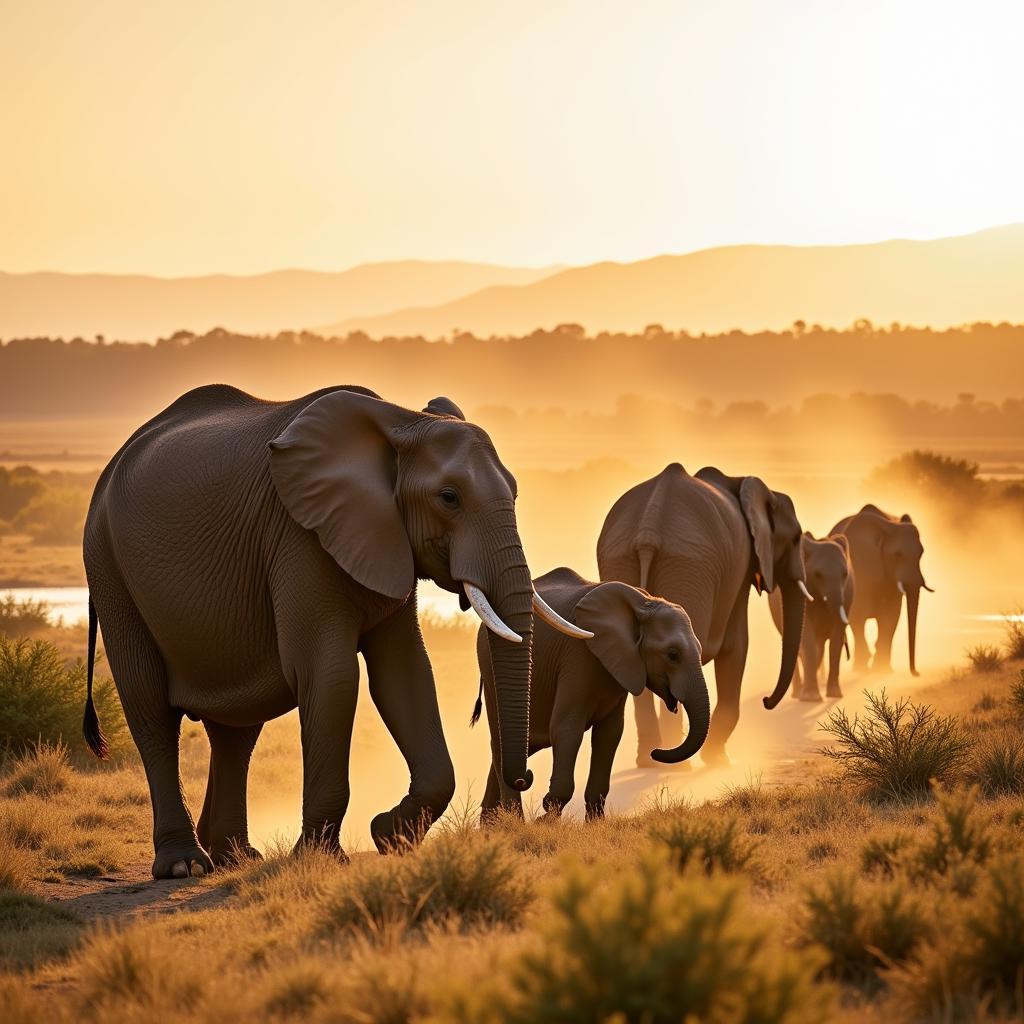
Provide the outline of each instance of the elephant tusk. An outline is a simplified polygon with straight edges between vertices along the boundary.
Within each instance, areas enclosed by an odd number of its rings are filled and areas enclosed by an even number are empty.
[[[464,581],[463,585],[465,593],[472,607],[486,626],[499,637],[514,643],[521,643],[523,638],[505,624],[496,614],[483,591],[477,587]]]
[[[897,588],[900,594],[905,596],[906,592],[905,587],[902,581],[898,579],[897,584]]]
[[[839,612],[839,616],[844,626],[848,625],[849,621],[847,612],[844,606],[840,604]]]
[[[796,581],[798,587],[808,602],[814,602],[814,598],[809,591],[805,583],[801,578]]]
[[[544,621],[558,631],[570,637],[581,639],[590,639],[594,637],[594,633],[581,628],[566,620],[556,612],[534,590],[533,597],[533,608],[536,614]]]

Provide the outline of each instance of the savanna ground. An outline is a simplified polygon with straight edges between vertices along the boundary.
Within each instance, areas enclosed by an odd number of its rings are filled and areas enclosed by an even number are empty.
[[[1024,659],[1024,636],[975,616],[1013,611],[1021,597],[1017,499],[998,479],[926,457],[867,476],[877,457],[837,474],[826,449],[796,464],[786,443],[729,447],[721,440],[693,447],[731,472],[776,465],[768,482],[793,494],[804,525],[819,535],[870,497],[915,516],[925,541],[925,574],[939,591],[923,600],[918,681],[899,671],[906,663],[905,630],[897,631],[892,677],[843,675],[844,701],[815,706],[788,700],[770,714],[759,705],[777,670],[778,642],[762,601],[751,600],[752,645],[731,769],[636,770],[631,725],[620,746],[607,820],[585,825],[577,797],[560,823],[537,820],[551,756],[536,755],[527,818],[480,833],[475,816],[488,761],[486,729],[466,727],[478,680],[470,626],[433,619],[424,628],[460,785],[454,806],[418,851],[383,859],[371,851],[366,823],[403,793],[408,773],[365,692],[358,708],[345,845],[353,859],[347,867],[315,851],[289,855],[298,828],[300,764],[295,716],[269,723],[256,750],[250,780],[250,834],[268,858],[198,879],[154,882],[149,878],[151,817],[145,781],[108,679],[96,689],[100,713],[116,754],[107,766],[88,759],[80,741],[85,631],[74,619],[57,626],[47,609],[11,600],[0,605],[0,714],[7,743],[0,768],[0,1020],[45,1020],[597,1021],[659,1022],[680,1020],[749,1021],[1017,1020],[1024,1012]],[[626,459],[532,470],[513,464],[521,486],[520,523],[535,572],[563,563],[593,574],[593,541],[612,499],[665,461],[639,434],[623,442]],[[45,479],[5,477],[20,506],[0,539],[0,586],[81,586],[81,555],[62,533],[96,466],[75,450],[35,465]],[[186,722],[182,746],[183,783],[195,811],[204,793],[208,748],[200,726]],[[520,436],[517,457],[527,461],[541,439]],[[110,447],[82,433],[85,453]],[[578,793],[587,767],[586,743],[579,759]],[[826,746],[853,756],[839,761],[820,752]]]

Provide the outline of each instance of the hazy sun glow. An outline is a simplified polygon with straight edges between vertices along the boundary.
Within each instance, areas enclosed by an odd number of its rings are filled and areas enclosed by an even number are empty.
[[[717,3],[670,0],[534,0],[502,5],[450,0],[427,4],[310,0],[141,4],[120,0],[6,0],[0,20],[0,139],[0,270],[106,270],[181,274],[301,266],[334,269],[365,260],[451,257],[523,264],[625,260],[731,242],[844,242],[898,236],[931,237],[1024,219],[1024,64],[1020,59],[1024,9],[1016,0],[954,3],[931,0],[723,0]]]

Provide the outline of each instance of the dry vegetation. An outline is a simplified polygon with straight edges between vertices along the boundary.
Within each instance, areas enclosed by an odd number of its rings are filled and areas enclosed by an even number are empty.
[[[1024,814],[1024,671],[1010,660],[1011,632],[999,668],[990,673],[956,672],[943,684],[907,700],[878,692],[860,715],[832,714],[822,736],[836,763],[822,757],[804,785],[773,786],[752,781],[707,804],[661,800],[632,815],[613,815],[598,823],[501,820],[484,832],[466,807],[451,812],[419,850],[385,858],[357,852],[348,867],[315,850],[297,857],[277,848],[263,862],[180,883],[141,883],[184,895],[177,913],[136,914],[97,923],[51,898],[64,880],[109,874],[149,861],[149,806],[144,777],[129,752],[112,768],[77,761],[60,721],[39,741],[12,743],[0,773],[0,1019],[13,1024],[30,1021],[230,1021],[247,1019],[337,1021],[667,1022],[682,1019],[759,1022],[1017,1019],[1024,1010]],[[41,659],[42,703],[80,709],[80,677],[41,642],[4,639],[5,651]],[[185,789],[195,804],[206,776],[200,729],[189,725],[185,735]],[[290,771],[294,750],[283,743],[262,766],[253,788],[270,789],[277,773]],[[439,648],[465,643],[465,632],[432,624]]]

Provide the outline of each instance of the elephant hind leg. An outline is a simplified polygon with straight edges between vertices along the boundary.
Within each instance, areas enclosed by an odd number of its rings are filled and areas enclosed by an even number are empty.
[[[204,805],[197,827],[197,836],[217,866],[230,863],[239,857],[259,858],[260,854],[249,843],[247,821],[247,776],[252,752],[262,729],[262,724],[245,727],[231,727],[204,721],[211,748],[209,775]]]
[[[184,877],[213,871],[213,862],[198,840],[193,821],[184,800],[179,771],[179,741],[182,712],[169,704],[167,673],[162,657],[133,603],[126,593],[113,596],[106,587],[94,588],[94,598],[104,634],[104,645],[128,726],[142,759],[150,791],[153,811],[155,857],[152,869],[154,878]]]

